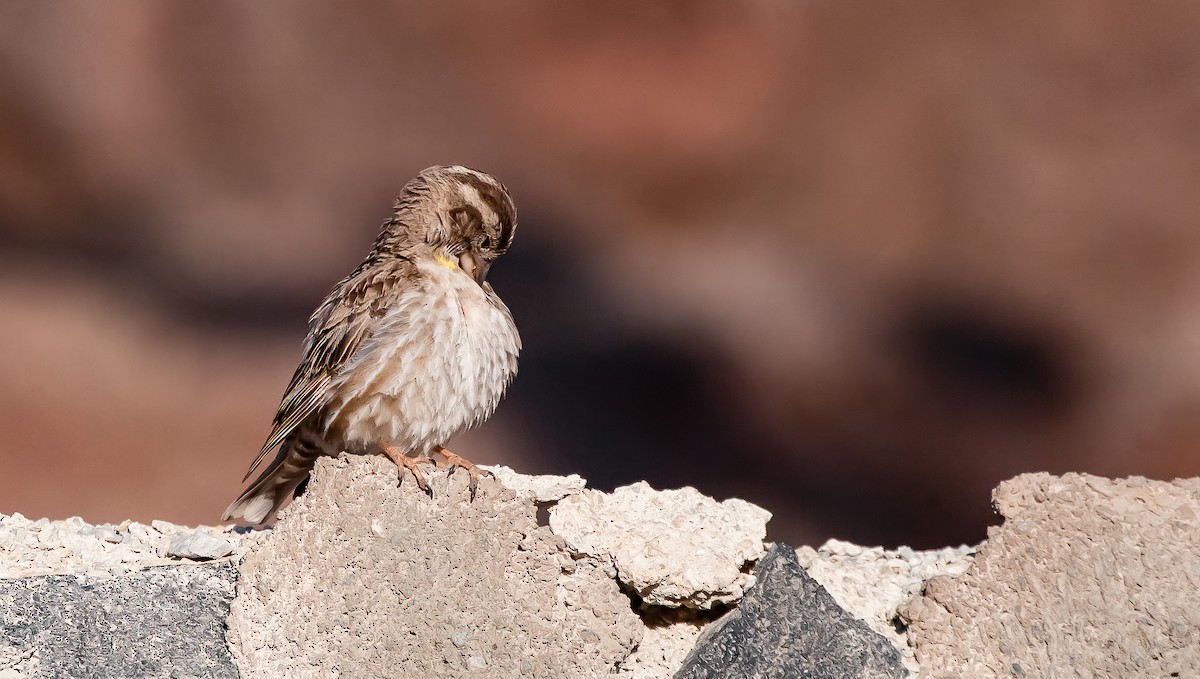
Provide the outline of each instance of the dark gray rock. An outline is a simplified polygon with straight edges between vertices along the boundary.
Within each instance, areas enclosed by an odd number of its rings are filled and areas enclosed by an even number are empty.
[[[0,580],[0,670],[18,670],[19,676],[55,678],[66,677],[93,679],[124,677],[158,677],[210,679],[239,677],[226,644],[225,623],[235,591],[237,569],[231,562],[206,564],[154,567],[113,576],[56,575]]]
[[[884,638],[839,606],[828,592],[801,568],[791,547],[778,542],[760,562],[755,571],[757,582],[736,607],[704,632],[674,679],[703,679],[723,677],[766,679],[896,679],[908,676],[898,651]]]

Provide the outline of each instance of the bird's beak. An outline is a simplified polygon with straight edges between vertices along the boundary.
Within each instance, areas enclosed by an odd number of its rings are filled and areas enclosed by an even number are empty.
[[[459,264],[460,268],[474,279],[478,285],[482,286],[485,282],[490,263],[482,258],[468,251],[463,253],[459,257]]]

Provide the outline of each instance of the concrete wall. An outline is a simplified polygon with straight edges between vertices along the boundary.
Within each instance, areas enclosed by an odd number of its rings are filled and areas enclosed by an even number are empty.
[[[921,552],[862,547],[834,540],[817,549],[764,543],[769,512],[738,499],[718,502],[691,489],[658,492],[641,483],[604,493],[586,489],[580,477],[529,477],[501,467],[470,501],[464,474],[431,473],[432,497],[425,496],[381,457],[321,460],[309,488],[270,530],[174,526],[166,523],[105,525],[0,517],[0,677],[531,677],[906,676],[1195,675],[1200,663],[1200,480],[1162,482],[1037,474],[1015,478],[997,488],[994,501],[1004,520],[982,545]]]

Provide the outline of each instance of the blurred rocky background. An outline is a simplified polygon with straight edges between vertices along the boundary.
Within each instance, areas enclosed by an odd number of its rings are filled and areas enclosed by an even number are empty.
[[[215,522],[259,446],[299,354],[308,311],[365,254],[399,187],[425,165],[458,162],[492,171],[510,186],[521,212],[517,245],[491,276],[526,338],[521,373],[494,420],[453,446],[479,462],[503,462],[529,473],[581,473],[602,489],[644,478],[659,488],[693,485],[716,497],[740,496],[775,511],[771,537],[804,544],[834,536],[858,542],[926,546],[979,541],[992,517],[987,493],[999,480],[1027,471],[1187,477],[1200,472],[1200,40],[1200,5],[1183,2],[1004,3],[552,2],[349,3],[4,1],[0,9],[0,510],[36,516]]]

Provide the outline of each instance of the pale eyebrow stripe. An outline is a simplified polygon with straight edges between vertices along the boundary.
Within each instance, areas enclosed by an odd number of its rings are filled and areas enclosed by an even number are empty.
[[[490,184],[496,181],[488,175],[480,171],[475,170],[471,168],[459,165],[455,165],[447,169],[453,174],[467,175],[472,177],[482,183],[486,183]]]
[[[460,181],[460,186],[464,199],[470,204],[480,209],[481,215],[484,219],[485,223],[493,224],[497,223],[499,219],[499,215],[493,207],[490,200],[485,200],[483,194],[471,181]]]

